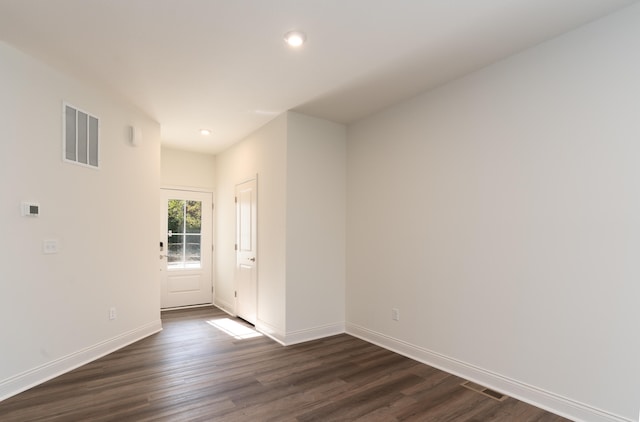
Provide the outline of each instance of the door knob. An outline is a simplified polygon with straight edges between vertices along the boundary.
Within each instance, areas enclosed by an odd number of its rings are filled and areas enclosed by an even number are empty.
[[[254,262],[257,260],[255,259],[257,258],[253,257],[249,259],[250,261]]]

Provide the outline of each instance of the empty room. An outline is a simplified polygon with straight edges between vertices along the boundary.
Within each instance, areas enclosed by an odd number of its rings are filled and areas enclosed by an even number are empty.
[[[0,420],[5,421],[534,421],[637,422],[640,410],[640,260],[640,5],[637,0],[134,0],[0,0],[0,192],[5,233],[0,262]]]

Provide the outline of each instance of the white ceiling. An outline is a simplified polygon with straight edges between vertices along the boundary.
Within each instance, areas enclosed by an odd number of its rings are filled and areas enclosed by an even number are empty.
[[[288,109],[346,124],[394,103],[486,65],[631,4],[639,0],[0,0],[0,39],[79,78],[104,87],[136,104],[161,124],[163,145],[216,154]],[[308,42],[301,50],[292,50],[283,43],[283,33],[295,28],[307,32]],[[198,134],[200,128],[212,129],[213,134],[205,138]]]

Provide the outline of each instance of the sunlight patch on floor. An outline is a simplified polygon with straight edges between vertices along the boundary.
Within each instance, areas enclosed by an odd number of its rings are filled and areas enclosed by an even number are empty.
[[[246,339],[263,336],[262,334],[252,328],[242,324],[238,322],[228,318],[222,318],[218,319],[212,320],[207,321],[207,323],[235,338],[240,340],[242,339]]]

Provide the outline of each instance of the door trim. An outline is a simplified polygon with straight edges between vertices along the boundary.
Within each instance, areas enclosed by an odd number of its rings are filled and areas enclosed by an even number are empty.
[[[212,194],[214,199],[215,199],[215,190],[213,190],[206,188],[190,187],[175,185],[161,185],[160,188],[162,190],[173,190],[193,192],[204,193],[210,193]]]

